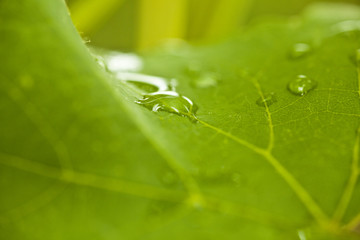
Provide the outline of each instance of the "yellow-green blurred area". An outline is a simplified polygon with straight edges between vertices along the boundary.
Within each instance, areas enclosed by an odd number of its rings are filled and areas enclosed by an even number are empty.
[[[320,2],[315,0],[67,0],[73,21],[82,36],[96,46],[127,51],[132,51],[148,49],[157,45],[168,39],[182,39],[192,42],[204,42],[224,38],[245,27],[260,18],[270,16],[288,16],[295,15],[312,2]],[[360,0],[327,0],[331,2],[360,4]]]

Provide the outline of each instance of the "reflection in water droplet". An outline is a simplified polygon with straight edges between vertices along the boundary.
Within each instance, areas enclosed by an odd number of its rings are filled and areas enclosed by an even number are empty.
[[[288,90],[293,94],[302,96],[306,94],[317,86],[317,82],[311,79],[304,75],[298,75],[295,79],[289,82],[288,86]]]
[[[268,106],[268,107],[274,103],[277,102],[276,94],[273,92],[265,94],[264,93],[263,99],[261,96],[256,102],[256,104],[262,107],[264,107]]]
[[[167,83],[166,79],[159,77],[136,73],[130,73],[120,72],[116,74],[116,78],[122,81],[127,82],[134,83],[141,88],[141,85],[146,85],[154,87],[153,91],[165,91],[170,90],[169,84]]]
[[[297,59],[309,54],[311,50],[311,46],[305,43],[296,43],[298,44],[294,44],[292,48],[290,53],[290,57],[293,59]]]
[[[145,107],[154,112],[163,111],[176,114],[182,116],[188,117],[192,120],[196,121],[195,114],[197,110],[197,106],[188,98],[179,94],[179,93],[172,91],[160,91],[158,92],[151,93],[143,95],[143,99],[137,101],[135,102]]]

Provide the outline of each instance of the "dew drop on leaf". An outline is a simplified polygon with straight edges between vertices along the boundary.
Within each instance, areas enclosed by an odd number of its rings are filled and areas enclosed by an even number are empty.
[[[297,59],[303,57],[307,55],[311,52],[311,48],[309,44],[303,43],[297,43],[293,45],[291,50],[290,53],[290,58],[293,59]]]
[[[138,72],[142,70],[143,66],[143,60],[137,55],[133,53],[124,53],[115,51],[111,51],[102,49],[95,48],[91,48],[92,54],[95,59],[96,62],[107,71],[112,72],[110,73],[125,72]]]
[[[209,70],[205,70],[203,66],[198,62],[193,62],[189,64],[185,70],[186,74],[188,75],[191,80],[192,87],[193,86],[197,88],[205,88],[214,87],[218,84],[219,80],[219,78],[218,74],[214,71]]]
[[[333,35],[343,34],[348,35],[352,35],[352,33],[359,32],[360,30],[360,21],[358,20],[348,20],[336,24],[332,27]]]
[[[317,84],[317,82],[311,79],[304,75],[298,75],[295,79],[289,82],[288,86],[288,90],[293,94],[302,96],[306,94],[310,91],[316,88]]]
[[[118,80],[125,82],[131,83],[138,87],[140,89],[145,90],[143,91],[148,92],[167,91],[173,89],[172,84],[168,84],[168,82],[164,78],[137,73],[125,72],[120,72],[115,75]]]
[[[197,110],[197,106],[188,98],[174,91],[161,91],[152,93],[145,94],[141,100],[137,100],[136,103],[143,106],[152,111],[155,112],[163,111],[176,114],[180,116],[184,116],[189,118],[191,120],[196,121],[195,114]]]
[[[263,107],[269,106],[268,107],[274,103],[277,102],[276,94],[273,92],[269,93],[263,95],[265,96],[259,98],[256,102],[257,105]]]

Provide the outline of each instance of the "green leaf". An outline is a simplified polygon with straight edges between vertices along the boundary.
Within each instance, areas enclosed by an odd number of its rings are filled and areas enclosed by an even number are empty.
[[[177,91],[195,102],[198,107],[196,124],[178,115],[165,112],[154,113],[133,102],[141,97],[132,85],[115,79],[97,64],[72,25],[63,1],[29,0],[1,0],[0,5],[0,79],[0,130],[1,134],[0,149],[0,239],[279,239],[358,239],[360,186],[357,180],[359,173],[359,70],[356,54],[359,47],[358,9],[349,14],[344,14],[348,7],[324,5],[307,11],[301,18],[284,22],[264,23],[241,36],[216,45],[197,47],[186,46],[168,51],[156,51],[144,57],[144,73],[179,80]],[[317,87],[302,96],[292,94],[287,88],[288,82],[296,79],[298,75],[305,75],[317,83]],[[291,54],[294,44],[307,43],[312,49],[304,54]],[[204,84],[204,75],[216,78],[209,84]],[[257,105],[269,97],[276,96],[276,100]],[[353,29],[340,33],[346,26]],[[324,9],[332,13],[327,17]]]

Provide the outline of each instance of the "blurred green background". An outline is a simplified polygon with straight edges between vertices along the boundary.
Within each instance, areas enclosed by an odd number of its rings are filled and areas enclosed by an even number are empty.
[[[162,43],[165,39],[174,38],[195,42],[213,41],[226,37],[260,18],[270,16],[288,16],[295,15],[312,2],[324,2],[316,0],[67,0],[71,15],[75,25],[85,40],[96,46],[124,51],[136,51],[148,49]],[[360,0],[327,0],[327,2],[338,2],[360,4]]]

